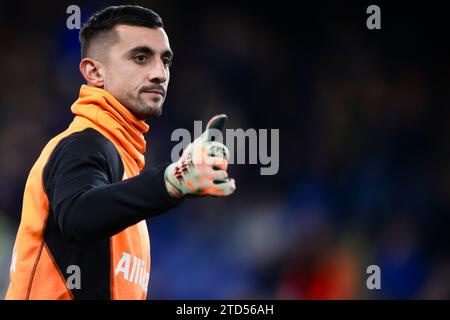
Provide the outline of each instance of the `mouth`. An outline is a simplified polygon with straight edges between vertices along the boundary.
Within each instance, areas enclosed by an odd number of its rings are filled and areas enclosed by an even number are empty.
[[[160,95],[158,96],[164,97],[164,92],[161,90],[155,89],[151,89],[153,90],[146,90],[141,92],[144,93],[154,95]]]

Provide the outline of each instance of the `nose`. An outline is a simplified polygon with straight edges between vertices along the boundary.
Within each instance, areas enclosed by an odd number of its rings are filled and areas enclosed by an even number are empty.
[[[168,77],[168,70],[165,66],[163,62],[159,60],[151,64],[151,68],[149,74],[149,78],[150,82],[155,83],[160,83],[158,84],[164,83],[167,81]]]

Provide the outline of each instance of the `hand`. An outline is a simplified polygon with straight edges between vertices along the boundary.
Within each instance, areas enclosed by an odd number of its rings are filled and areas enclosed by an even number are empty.
[[[166,187],[170,195],[176,198],[181,198],[188,195],[193,196],[217,196],[219,197],[231,195],[236,188],[234,179],[229,179],[227,171],[229,156],[229,151],[225,145],[216,141],[211,141],[210,129],[214,129],[223,130],[227,119],[227,115],[217,115],[209,121],[205,130],[202,135],[189,144],[178,161],[171,164],[165,169],[165,177]]]

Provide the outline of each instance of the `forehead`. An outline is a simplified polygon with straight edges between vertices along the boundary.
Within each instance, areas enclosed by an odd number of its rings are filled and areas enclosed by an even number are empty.
[[[168,37],[164,29],[160,28],[151,28],[139,26],[119,25],[114,27],[120,40],[113,46],[123,50],[127,50],[139,46],[146,46],[150,47],[153,51],[158,52],[162,52],[170,50],[170,46]]]

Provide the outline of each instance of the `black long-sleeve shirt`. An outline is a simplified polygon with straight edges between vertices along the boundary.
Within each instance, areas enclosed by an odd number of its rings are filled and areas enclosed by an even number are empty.
[[[177,205],[181,202],[173,198],[167,192],[164,181],[164,171],[167,164],[143,171],[138,176],[122,181],[124,170],[123,164],[119,154],[113,144],[102,135],[93,129],[87,129],[81,132],[75,133],[62,140],[54,150],[44,170],[43,183],[49,200],[51,212],[63,237],[70,242],[89,242],[111,236],[128,227],[144,219],[160,214]]]

